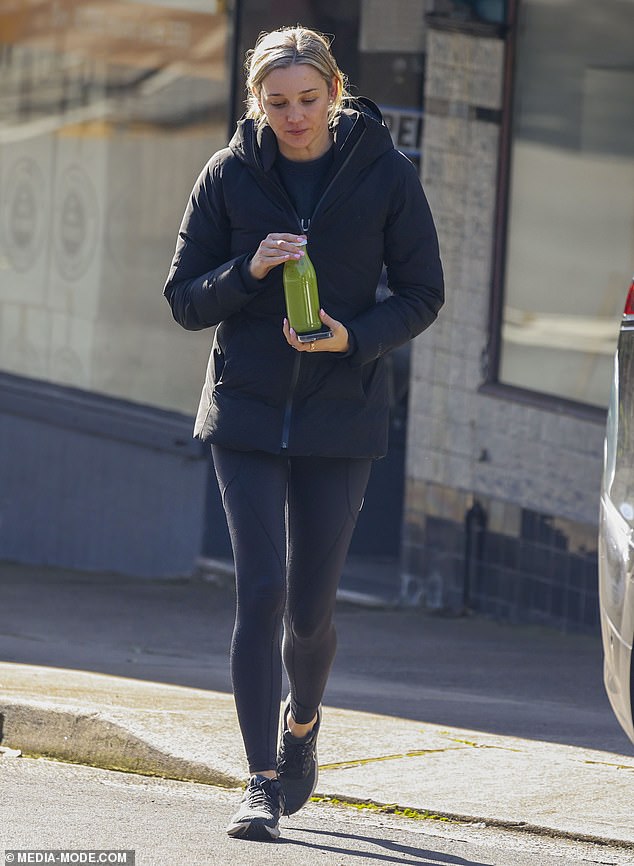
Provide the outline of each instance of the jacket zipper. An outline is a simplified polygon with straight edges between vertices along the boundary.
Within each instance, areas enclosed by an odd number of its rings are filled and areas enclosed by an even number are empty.
[[[337,179],[349,162],[357,148],[363,136],[361,134],[338,170],[322,193],[313,210],[311,217],[307,221],[300,218],[285,190],[276,183],[269,181],[270,185],[282,195],[296,219],[302,234],[308,235],[311,224],[319,207]],[[301,367],[302,353],[298,353],[295,359],[284,411],[281,441],[281,451],[288,449],[295,391],[298,383]],[[252,142],[254,161],[258,164],[255,142]]]
[[[309,221],[309,226],[314,220],[315,215],[327,194],[330,190],[349,162],[356,150],[363,136],[364,135],[360,135],[334,176],[333,176],[314,207],[312,215]],[[308,230],[307,227],[305,234]]]
[[[284,450],[288,449],[294,394],[298,383],[301,365],[302,353],[297,353],[294,363],[292,376],[286,401],[282,428],[281,449]]]
[[[353,145],[345,159],[322,193],[314,208],[310,219],[307,221],[308,225],[304,227],[304,222],[297,213],[285,190],[266,175],[259,162],[255,145],[255,141],[251,141],[254,161],[262,170],[262,172],[269,185],[277,191],[282,197],[295,218],[302,234],[308,234],[309,229],[320,206],[328,193],[351,159],[360,143],[363,135],[360,135]]]

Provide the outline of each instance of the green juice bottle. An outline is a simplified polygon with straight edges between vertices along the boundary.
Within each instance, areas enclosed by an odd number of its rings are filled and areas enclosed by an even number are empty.
[[[287,316],[290,325],[296,332],[300,341],[308,335],[315,339],[315,332],[323,331],[323,326],[319,314],[320,306],[317,279],[314,267],[305,248],[304,255],[298,260],[289,260],[284,263],[283,270],[283,279]]]

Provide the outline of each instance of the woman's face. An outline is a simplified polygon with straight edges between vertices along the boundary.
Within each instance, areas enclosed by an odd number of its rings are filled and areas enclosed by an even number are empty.
[[[271,128],[276,136],[280,152],[289,159],[299,161],[315,159],[324,154],[330,146],[331,141],[328,123],[329,102],[336,96],[336,80],[329,87],[321,74],[312,66],[305,64],[292,64],[291,66],[272,70],[263,80],[259,100]]]

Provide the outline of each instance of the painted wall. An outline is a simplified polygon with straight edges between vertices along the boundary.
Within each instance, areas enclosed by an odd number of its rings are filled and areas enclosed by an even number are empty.
[[[39,383],[32,384],[3,374],[0,383],[0,560],[157,577],[192,574],[201,550],[207,463],[201,447],[191,439],[192,418],[98,398]]]

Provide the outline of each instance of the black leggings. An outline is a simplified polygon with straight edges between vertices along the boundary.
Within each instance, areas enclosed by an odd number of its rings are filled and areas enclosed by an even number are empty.
[[[251,773],[275,768],[282,684],[282,656],[290,684],[292,717],[302,725],[313,720],[323,695],[336,650],[336,636],[333,619],[338,584],[369,477],[372,459],[357,458],[290,457],[259,452],[240,452],[213,445],[212,452],[234,552],[237,596],[236,617],[231,648],[231,674],[238,717]],[[280,636],[282,622],[284,626],[281,653]]]

